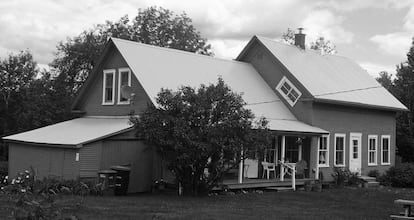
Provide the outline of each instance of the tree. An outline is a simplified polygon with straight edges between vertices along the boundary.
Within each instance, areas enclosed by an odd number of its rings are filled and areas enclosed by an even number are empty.
[[[397,73],[395,78],[393,82],[393,93],[404,105],[408,107],[409,111],[407,112],[402,112],[398,113],[397,118],[397,137],[398,155],[402,157],[403,161],[411,162],[414,161],[414,136],[413,138],[414,130],[413,121],[414,79],[414,39],[413,37],[412,45],[407,54],[407,61],[400,63],[397,67]]]
[[[196,195],[210,190],[219,182],[227,171],[238,165],[240,161],[248,155],[253,155],[262,149],[270,143],[269,131],[265,128],[268,122],[264,119],[254,122],[254,116],[250,110],[244,108],[245,103],[240,94],[232,92],[222,79],[218,79],[217,84],[212,84],[208,86],[202,85],[197,89],[186,86],[181,87],[178,91],[174,92],[168,89],[162,89],[156,98],[157,106],[149,106],[147,110],[138,117],[132,117],[131,120],[138,130],[138,135],[151,144],[156,146],[161,156],[168,163],[168,167],[175,175],[176,179],[183,187],[185,192]]]
[[[336,47],[330,40],[326,41],[324,37],[319,37],[315,42],[311,42],[310,45],[310,49],[317,50],[315,51],[320,51],[321,54],[337,54]],[[282,38],[283,42],[287,44],[294,45],[295,43],[295,31],[289,28],[288,27],[287,31],[282,34]]]
[[[385,88],[390,92],[393,93],[392,88],[394,85],[391,76],[392,75],[385,71],[383,71],[379,73],[379,77],[376,78],[377,81]]]
[[[57,47],[56,59],[50,64],[54,69],[56,75],[61,75],[62,80],[66,83],[66,89],[71,96],[73,96],[86,79],[92,70],[101,54],[103,48],[109,37],[115,37],[163,47],[172,48],[207,55],[212,55],[211,49],[206,39],[202,37],[192,24],[192,20],[185,14],[177,15],[171,11],[163,8],[151,7],[144,10],[139,9],[137,16],[131,22],[127,15],[125,15],[115,22],[108,21],[104,24],[97,25],[91,30],[84,31],[78,36],[72,38],[68,38],[66,42],[60,42]]]

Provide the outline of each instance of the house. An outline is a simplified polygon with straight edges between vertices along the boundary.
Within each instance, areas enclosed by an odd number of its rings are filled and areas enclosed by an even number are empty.
[[[305,34],[296,34],[296,46],[286,45],[266,38],[254,36],[236,60],[226,60],[170,49],[162,48],[114,38],[109,40],[97,65],[82,88],[73,105],[73,110],[83,113],[83,117],[3,138],[9,145],[9,174],[33,167],[39,178],[52,175],[67,179],[80,178],[96,178],[98,170],[109,169],[112,165],[131,164],[130,192],[148,191],[153,181],[166,176],[162,162],[153,147],[136,138],[132,127],[128,122],[128,115],[132,112],[139,114],[150,104],[156,105],[155,98],[161,88],[177,89],[182,85],[197,87],[201,84],[215,83],[220,76],[235,92],[242,93],[247,107],[258,117],[265,117],[269,122],[269,127],[274,133],[274,140],[262,159],[247,159],[240,164],[236,182],[241,183],[246,179],[259,179],[273,174],[283,180],[285,170],[298,162],[304,164],[303,177],[330,180],[333,167],[346,167],[355,172],[366,175],[371,169],[383,172],[393,165],[395,160],[395,113],[407,109],[403,105],[354,62],[346,58],[332,55],[321,55],[314,51],[304,49]],[[268,164],[279,167],[273,170],[269,170]]]

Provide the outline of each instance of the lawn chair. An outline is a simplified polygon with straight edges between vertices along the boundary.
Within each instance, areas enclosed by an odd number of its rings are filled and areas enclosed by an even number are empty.
[[[296,163],[296,174],[298,178],[305,178],[306,176],[305,170],[307,170],[307,162],[305,160],[301,160]]]
[[[276,177],[276,165],[273,163],[265,162],[260,163],[262,164],[263,168],[263,173],[262,177],[263,179],[266,174],[267,178],[268,180],[270,177],[270,173],[273,172],[274,174],[275,179]]]

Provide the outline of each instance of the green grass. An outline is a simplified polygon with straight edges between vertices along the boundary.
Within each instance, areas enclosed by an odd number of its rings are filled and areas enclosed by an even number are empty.
[[[175,195],[149,194],[139,194],[122,197],[107,196],[103,197],[87,197],[80,209],[76,210],[77,215],[83,219],[389,219],[389,214],[402,212],[402,207],[393,204],[394,200],[399,198],[408,199],[414,199],[414,189],[391,189],[387,188],[377,189],[344,188],[346,189],[328,189],[320,193],[300,191],[294,192],[264,192],[263,194],[253,193],[230,195],[221,195],[206,197],[179,197]],[[0,195],[0,219],[10,217],[11,205],[4,196]],[[72,196],[64,196],[59,201],[61,206],[78,203],[79,198]]]

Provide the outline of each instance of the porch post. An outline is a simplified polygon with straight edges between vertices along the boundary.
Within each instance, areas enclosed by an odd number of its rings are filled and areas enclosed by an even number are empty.
[[[238,181],[239,184],[240,182],[240,185],[243,181],[243,166],[244,162],[243,153],[243,148],[241,151],[241,159],[239,165]]]
[[[319,178],[319,153],[320,139],[319,137],[315,137],[317,138],[316,155],[317,153],[316,158],[316,164],[315,175],[315,179],[318,180]]]
[[[283,134],[281,142],[281,158],[280,160],[283,164],[285,160],[285,137]],[[284,168],[285,170],[284,166],[281,165],[280,168],[280,181],[284,181]]]

